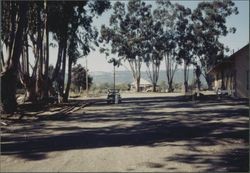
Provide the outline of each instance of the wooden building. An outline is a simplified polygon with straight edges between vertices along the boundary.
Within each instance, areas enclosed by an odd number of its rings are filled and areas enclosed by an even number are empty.
[[[140,89],[138,90],[142,91],[146,91],[147,89],[152,88],[153,85],[148,81],[142,78],[140,80],[140,87],[139,85]],[[131,88],[129,88],[133,91],[136,91],[136,85],[137,85],[135,81],[131,83]]]
[[[247,98],[249,97],[250,84],[248,83],[250,82],[249,77],[249,44],[248,44],[233,54],[227,59],[221,63],[212,68],[209,72],[213,79],[213,87],[215,91],[222,90],[220,91],[225,91],[230,95],[234,97]]]

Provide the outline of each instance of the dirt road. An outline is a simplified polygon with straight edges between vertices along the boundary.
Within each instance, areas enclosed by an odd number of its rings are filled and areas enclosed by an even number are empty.
[[[230,171],[238,172],[243,171],[248,171],[249,154],[248,145],[249,124],[248,107],[246,101],[221,100],[199,101],[187,101],[180,97],[165,97],[137,97],[124,99],[123,103],[115,105],[108,105],[104,102],[99,102],[70,114],[62,115],[50,116],[48,112],[41,115],[34,119],[25,118],[21,121],[12,122],[12,125],[1,127],[1,171],[5,172],[14,171],[30,172],[32,171],[47,172],[102,171],[133,171],[148,171],[155,172],[160,171],[167,172]]]

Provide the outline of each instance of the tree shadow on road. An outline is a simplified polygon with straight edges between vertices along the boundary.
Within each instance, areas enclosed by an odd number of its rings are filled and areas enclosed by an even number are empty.
[[[34,121],[34,123],[20,130],[14,134],[8,133],[1,137],[1,155],[14,155],[21,158],[29,160],[41,160],[46,158],[49,152],[85,149],[91,149],[109,147],[125,147],[147,146],[151,147],[176,145],[175,142],[185,142],[188,149],[198,148],[200,146],[215,146],[221,141],[228,141],[229,144],[235,140],[239,141],[245,146],[249,141],[248,137],[249,131],[247,122],[240,119],[248,116],[248,108],[223,109],[178,111],[178,106],[182,108],[189,108],[191,103],[186,103],[181,100],[161,100],[162,106],[155,102],[155,105],[147,106],[147,101],[138,103],[140,104],[131,108],[127,108],[128,104],[131,102],[119,105],[119,109],[109,108],[102,112],[91,112],[87,114],[79,114],[62,115],[58,117],[41,118]],[[248,171],[249,151],[239,149],[237,152],[231,151],[221,154],[213,155],[217,161],[214,161],[212,157],[204,155],[193,155],[186,153],[167,158],[165,161],[175,161],[192,164],[195,163],[209,163],[210,167],[208,171],[218,170],[223,167],[227,167],[229,171]],[[119,123],[104,127],[82,127],[70,125],[73,122],[81,122],[90,123],[96,122],[105,123],[110,121]],[[180,102],[168,106],[177,110],[173,112],[153,112],[152,108],[160,110],[173,101]],[[51,126],[47,126],[47,121],[63,121],[68,123],[69,127]],[[60,131],[62,133],[56,134],[50,134],[36,135],[44,130]],[[119,124],[127,122],[135,123],[127,127]],[[29,136],[17,135],[27,131],[33,135]],[[224,118],[231,118],[236,121],[222,122]],[[125,107],[127,111],[119,111]],[[233,104],[229,102],[221,105]],[[101,103],[94,106],[103,106]],[[243,101],[241,105],[247,105]],[[202,102],[208,104],[212,102]]]
[[[198,165],[197,168],[202,168],[201,164],[202,165],[209,164],[209,168],[205,169],[205,172],[216,172],[220,171],[227,172],[248,172],[249,170],[249,148],[245,147],[246,148],[241,148],[232,150],[228,150],[227,152],[220,154],[197,154],[199,153],[193,154],[178,154],[172,157],[165,158],[166,162],[172,161],[176,161],[180,163],[190,164],[194,164]]]

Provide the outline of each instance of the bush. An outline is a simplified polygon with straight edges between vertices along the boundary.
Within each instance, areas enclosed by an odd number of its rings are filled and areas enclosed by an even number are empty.
[[[107,89],[113,89],[114,87],[112,83],[109,83],[105,82],[107,83],[102,83],[98,85],[97,84],[93,84],[90,89],[91,92],[96,94],[100,94],[105,93],[109,90]],[[123,83],[119,83],[121,84],[116,84],[116,89],[120,89],[122,91],[128,91],[130,88],[129,84]]]
[[[181,83],[173,83],[173,85],[174,91],[179,92],[183,89],[182,88],[183,84]]]
[[[118,84],[116,85],[116,89],[120,89],[122,91],[128,91],[130,88],[129,84],[123,83]]]

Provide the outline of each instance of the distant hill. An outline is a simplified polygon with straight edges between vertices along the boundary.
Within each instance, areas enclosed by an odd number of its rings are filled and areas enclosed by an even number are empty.
[[[97,71],[93,71],[95,72],[90,72],[90,74],[93,78],[93,83],[98,84],[96,85],[103,83],[113,83],[113,72],[107,72]],[[116,71],[116,80],[117,84],[120,83],[132,83],[133,81],[133,77],[131,72],[129,71]],[[177,83],[182,83],[183,81],[183,69],[178,69],[175,74],[174,78],[174,82]],[[162,70],[159,74],[159,78],[158,82],[163,81],[167,81],[166,73],[167,72]],[[146,72],[144,70],[141,74],[142,78],[146,79],[146,80],[150,81],[150,80]],[[189,71],[189,81],[190,83],[193,79],[193,71],[191,68]],[[202,84],[206,84],[205,80],[202,76],[201,79]]]

